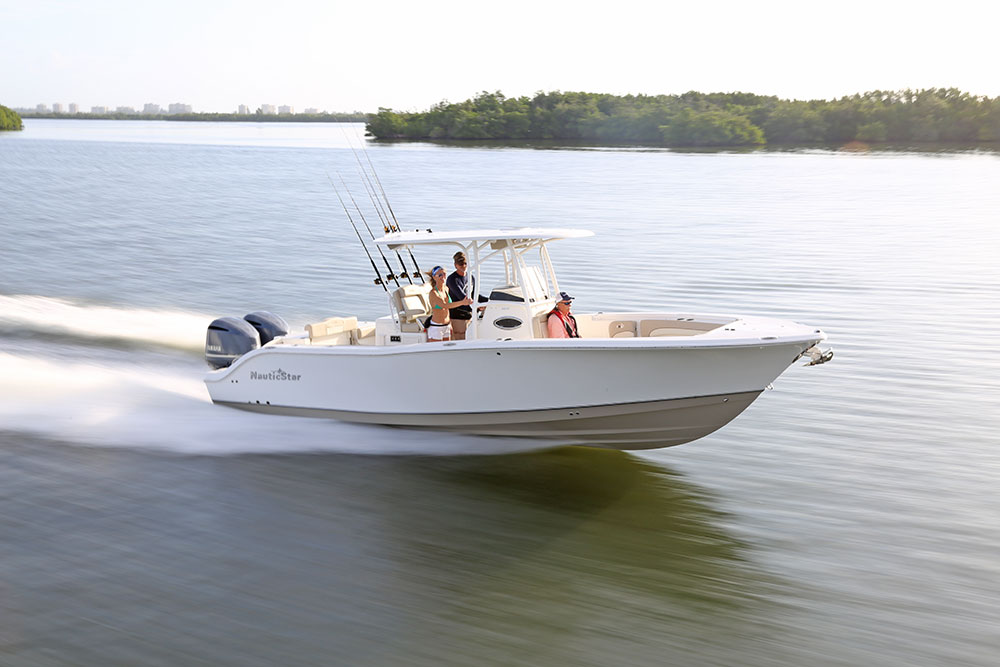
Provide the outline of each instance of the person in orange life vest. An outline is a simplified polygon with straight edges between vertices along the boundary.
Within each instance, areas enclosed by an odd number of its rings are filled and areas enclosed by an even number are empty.
[[[565,292],[560,292],[560,301],[556,302],[556,307],[551,311],[547,319],[548,338],[579,338],[576,319],[570,313],[571,303],[573,298]]]

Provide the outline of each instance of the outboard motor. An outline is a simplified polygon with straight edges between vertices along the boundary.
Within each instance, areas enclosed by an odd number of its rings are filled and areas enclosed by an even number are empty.
[[[206,335],[205,358],[210,368],[217,369],[228,367],[240,356],[261,346],[260,339],[257,329],[245,320],[234,317],[225,317],[214,320],[209,326]]]
[[[261,346],[265,345],[275,338],[286,335],[289,331],[289,327],[283,318],[266,311],[256,311],[244,316],[244,320],[250,323],[259,334]]]

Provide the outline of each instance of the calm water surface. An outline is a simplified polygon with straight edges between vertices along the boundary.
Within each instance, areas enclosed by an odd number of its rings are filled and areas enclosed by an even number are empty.
[[[838,355],[832,364],[791,369],[740,418],[710,437],[681,447],[634,454],[572,448],[546,451],[543,443],[424,433],[240,413],[211,406],[201,382],[204,326],[214,317],[268,308],[297,325],[333,314],[380,315],[386,304],[327,181],[327,172],[358,184],[353,147],[361,144],[361,126],[27,120],[25,131],[0,137],[0,665],[522,664],[527,665],[996,665],[1000,660],[1000,450],[1000,350],[993,339],[1000,326],[1000,157],[974,153],[685,153],[635,149],[542,149],[368,144],[368,150],[403,226],[440,229],[531,225],[587,227],[599,236],[552,246],[562,286],[578,297],[578,310],[663,307],[788,317],[825,328]],[[417,256],[424,269],[448,258],[425,253]],[[475,391],[474,380],[456,375],[459,390]]]

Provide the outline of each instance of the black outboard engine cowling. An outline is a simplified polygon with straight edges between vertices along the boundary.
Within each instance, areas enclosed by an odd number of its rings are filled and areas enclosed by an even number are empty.
[[[214,369],[218,369],[228,367],[240,356],[261,346],[260,339],[257,329],[245,320],[234,317],[224,317],[215,320],[209,325],[206,336],[205,359],[209,366]]]
[[[286,335],[289,331],[289,327],[283,318],[266,311],[256,311],[244,316],[244,320],[250,323],[258,332],[260,339],[260,344],[263,346],[275,338]]]

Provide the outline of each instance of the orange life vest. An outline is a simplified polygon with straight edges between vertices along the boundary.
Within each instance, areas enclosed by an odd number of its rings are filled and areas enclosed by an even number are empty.
[[[577,323],[574,316],[571,313],[565,316],[556,308],[549,313],[548,318],[554,315],[558,316],[567,333],[569,338],[578,338],[580,337],[577,330]]]

